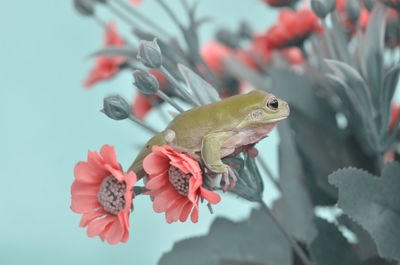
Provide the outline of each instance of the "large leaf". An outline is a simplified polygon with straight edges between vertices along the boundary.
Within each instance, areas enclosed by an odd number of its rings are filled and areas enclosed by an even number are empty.
[[[384,38],[386,21],[385,18],[386,13],[386,9],[383,5],[377,4],[374,8],[370,16],[366,34],[363,45],[366,47],[363,50],[363,55],[364,63],[362,67],[365,78],[368,80],[368,84],[372,87],[372,92],[375,98],[378,96],[380,91],[383,77],[384,66],[383,63],[383,56]]]
[[[359,264],[359,260],[357,254],[352,248],[350,244],[344,237],[334,224],[328,223],[327,221],[317,218],[316,218],[315,222],[317,226],[318,230],[318,235],[315,239],[310,246],[310,253],[312,258],[316,264],[321,265],[355,265]]]
[[[217,218],[213,223],[208,234],[203,236],[187,239],[176,243],[171,251],[163,255],[158,264],[162,265],[180,264],[201,265],[240,264],[270,264],[291,265],[293,260],[290,247],[287,241],[278,229],[271,218],[265,213],[259,210],[253,210],[249,218],[240,222],[233,222],[225,218]]]
[[[314,83],[309,77],[297,75],[288,71],[276,70],[271,69],[272,87],[275,94],[288,102],[291,109],[291,113],[289,119],[291,126],[295,133],[295,141],[297,149],[300,155],[300,159],[306,181],[305,181],[313,202],[316,205],[330,205],[335,203],[337,199],[337,192],[328,182],[327,176],[333,171],[339,168],[347,166],[356,166],[369,169],[374,170],[374,161],[365,155],[363,151],[353,135],[349,134],[344,130],[339,129],[337,126],[335,110],[327,102],[326,96],[318,90],[318,83]]]
[[[313,220],[314,218],[314,208],[304,180],[304,175],[290,126],[288,121],[283,121],[278,127],[280,139],[279,150],[279,181],[282,193],[281,198],[274,202],[273,210],[277,218],[287,230],[297,239],[307,244],[311,243],[317,233]]]
[[[376,177],[365,171],[359,169],[351,168],[342,169],[335,172],[329,176],[329,181],[339,189],[339,198],[338,205],[343,211],[367,230],[375,241],[380,255],[389,259],[395,259],[400,261],[400,221],[400,164],[396,162],[387,163],[382,173],[382,177]]]
[[[312,121],[298,112],[292,112],[290,121],[295,132],[295,139],[300,155],[308,187],[314,204],[319,205],[330,205],[335,203],[337,199],[337,192],[328,182],[327,176],[336,169],[348,166],[353,166],[365,168],[375,172],[375,161],[365,154],[353,135],[341,136],[318,123]]]
[[[179,71],[183,76],[186,82],[192,93],[201,104],[207,104],[215,102],[220,100],[218,93],[214,87],[213,87],[201,77],[190,69],[184,65],[178,64]]]

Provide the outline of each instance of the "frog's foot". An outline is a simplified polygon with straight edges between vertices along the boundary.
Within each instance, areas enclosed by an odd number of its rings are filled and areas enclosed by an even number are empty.
[[[222,188],[222,191],[225,192],[228,188],[229,185],[232,188],[230,189],[234,189],[236,184],[237,179],[235,174],[230,166],[226,166],[224,171],[222,174],[222,179],[223,179],[225,184],[224,185]],[[230,182],[230,177],[233,180],[231,181]]]
[[[235,174],[231,168],[230,166],[226,166],[226,169],[224,173],[222,173],[222,176],[225,184],[224,185],[222,188],[223,191],[225,192],[230,184],[231,189],[234,189],[235,185],[237,181],[236,175]],[[229,178],[233,179],[232,180],[231,182]]]
[[[231,168],[231,167],[225,164],[221,163],[222,164],[214,165],[208,165],[207,167],[212,173],[217,174],[219,174],[223,177],[219,179],[221,180],[222,178],[224,181],[224,185],[222,186],[222,190],[225,192],[230,184],[230,186],[232,189],[234,188],[237,181],[236,175],[235,174]],[[229,180],[232,179],[232,181]]]

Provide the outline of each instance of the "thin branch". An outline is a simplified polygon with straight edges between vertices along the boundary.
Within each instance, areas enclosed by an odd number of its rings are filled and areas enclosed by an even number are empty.
[[[130,114],[129,119],[140,126],[148,131],[153,134],[158,134],[158,131],[142,121],[136,117],[134,115]]]
[[[282,193],[282,189],[280,183],[277,181],[276,180],[265,162],[264,161],[260,156],[257,156],[257,161],[266,174],[269,180],[275,185],[278,190]]]
[[[171,38],[167,32],[165,32],[165,30],[157,25],[157,24],[134,8],[129,4],[128,3],[123,1],[124,0],[115,0],[116,3],[122,8],[128,12],[133,16],[136,17],[153,29],[157,30],[160,34],[169,39]]]
[[[309,259],[307,255],[305,254],[303,250],[298,244],[290,235],[286,230],[276,218],[268,207],[265,203],[264,201],[259,201],[260,204],[263,211],[268,214],[277,226],[280,231],[281,231],[288,241],[289,242],[293,249],[305,265],[313,265],[313,264]]]

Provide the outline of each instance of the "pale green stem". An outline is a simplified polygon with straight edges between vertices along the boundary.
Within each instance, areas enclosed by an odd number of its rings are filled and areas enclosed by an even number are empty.
[[[295,252],[299,257],[305,265],[313,265],[313,264],[309,259],[307,255],[305,254],[303,250],[298,244],[290,235],[286,230],[276,218],[268,207],[265,203],[264,201],[259,201],[260,204],[263,211],[269,215],[278,228],[286,238]]]
[[[172,106],[178,111],[181,113],[185,111],[174,101],[162,91],[160,90],[158,90],[157,95],[160,96],[161,99],[167,102]]]
[[[129,117],[129,119],[142,127],[148,131],[153,134],[158,134],[158,131],[147,124],[145,123],[141,120],[134,116],[135,115],[130,114]]]

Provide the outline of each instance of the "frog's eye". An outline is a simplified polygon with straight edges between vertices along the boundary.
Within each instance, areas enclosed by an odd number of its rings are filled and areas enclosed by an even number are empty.
[[[277,110],[279,106],[279,104],[278,100],[274,97],[270,99],[269,100],[267,104],[267,107],[271,109],[272,110]]]

